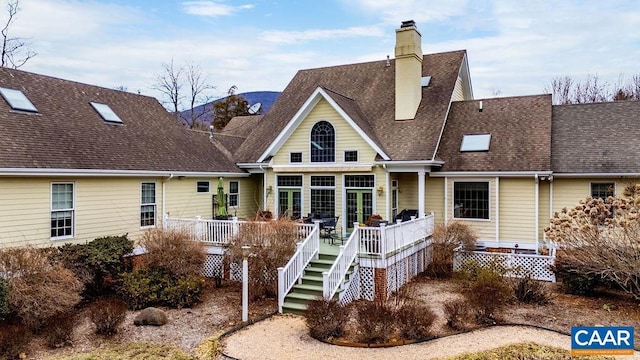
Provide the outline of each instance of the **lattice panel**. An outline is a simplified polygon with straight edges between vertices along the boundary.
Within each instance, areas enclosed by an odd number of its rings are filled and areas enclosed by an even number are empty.
[[[403,285],[408,281],[409,277],[407,271],[408,260],[409,259],[405,258],[387,267],[387,294],[391,294],[391,293],[396,291]]]
[[[242,281],[242,266],[239,264],[235,263],[231,263],[230,266],[230,280],[235,281]]]
[[[204,265],[203,270],[203,276],[210,278],[217,277],[221,277],[224,272],[223,263],[223,255],[215,254],[207,254]]]
[[[368,268],[360,267],[359,272],[361,294],[361,298],[366,300],[373,301],[375,292],[374,273],[374,268]]]
[[[535,279],[539,280],[555,282],[556,280],[555,275],[551,269],[554,262],[554,257],[539,255],[511,254],[483,252],[465,252],[459,251],[454,254],[454,271],[466,269],[476,264],[483,266],[507,269],[507,276],[520,277],[528,275]]]
[[[429,244],[424,250],[424,252],[423,267],[421,272],[426,270],[427,267],[431,264],[433,257],[433,244]]]
[[[341,297],[340,302],[342,305],[346,305],[353,301],[361,298],[361,290],[360,273],[359,269],[355,269],[357,270],[353,273],[347,288],[341,293]]]

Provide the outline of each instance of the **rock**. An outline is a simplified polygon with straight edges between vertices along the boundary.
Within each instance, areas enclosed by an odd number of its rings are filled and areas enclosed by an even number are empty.
[[[140,312],[135,318],[133,323],[137,326],[144,325],[148,325],[161,326],[167,324],[167,317],[165,312],[157,308],[153,307],[149,307],[140,311]]]

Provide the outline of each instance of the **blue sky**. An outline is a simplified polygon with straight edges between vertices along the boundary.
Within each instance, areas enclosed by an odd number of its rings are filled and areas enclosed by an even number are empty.
[[[233,84],[242,92],[263,90],[282,91],[298,69],[303,69],[384,59],[393,54],[396,29],[403,20],[413,19],[422,35],[424,54],[467,49],[474,94],[476,98],[492,97],[497,91],[502,96],[537,94],[542,92],[552,77],[564,74],[582,80],[589,74],[597,74],[600,79],[614,85],[622,75],[627,78],[640,73],[638,58],[640,54],[640,4],[634,1],[472,0],[290,0],[213,0],[209,1],[129,0],[20,0],[21,9],[9,35],[30,38],[31,46],[39,54],[20,69],[57,77],[113,88],[119,86],[151,96],[160,96],[152,87],[164,64],[173,60],[177,65],[189,62],[200,65],[215,89],[210,95],[221,98]],[[3,22],[7,14],[1,13],[0,18]]]

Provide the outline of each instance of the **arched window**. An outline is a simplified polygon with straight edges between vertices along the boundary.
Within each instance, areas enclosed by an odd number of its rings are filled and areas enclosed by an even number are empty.
[[[333,126],[328,121],[320,121],[314,125],[311,131],[310,141],[311,157],[311,162],[335,162],[335,131]]]

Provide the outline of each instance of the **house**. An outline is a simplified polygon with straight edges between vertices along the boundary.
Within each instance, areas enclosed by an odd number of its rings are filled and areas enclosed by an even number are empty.
[[[128,233],[134,240],[146,229],[160,225],[164,213],[177,217],[213,217],[212,195],[217,193],[218,178],[224,178],[225,191],[229,196],[229,212],[238,216],[248,216],[255,213],[257,206],[254,197],[255,186],[250,174],[237,166],[225,146],[208,132],[190,131],[179,125],[154,98],[79,83],[7,68],[0,68],[0,222],[3,230],[0,234],[0,245],[5,246],[38,245],[47,246],[70,242],[86,242],[98,237]]]

